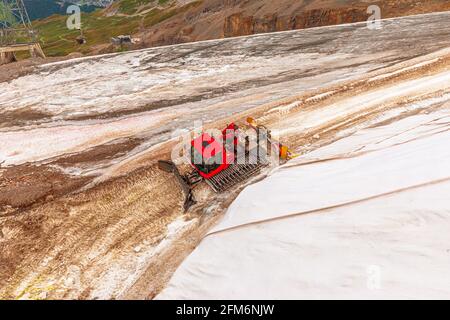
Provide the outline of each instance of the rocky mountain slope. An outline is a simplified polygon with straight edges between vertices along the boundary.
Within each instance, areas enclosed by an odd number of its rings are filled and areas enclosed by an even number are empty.
[[[378,5],[381,10],[382,18],[387,18],[424,13],[450,10],[450,2],[445,0],[380,0],[376,1],[358,0],[345,1],[339,0],[279,0],[275,2],[267,0],[118,0],[103,10],[83,15],[82,23],[88,40],[87,44],[78,47],[74,40],[80,32],[67,30],[65,26],[66,17],[62,16],[49,18],[36,24],[41,33],[44,48],[50,56],[64,55],[76,51],[87,54],[111,52],[128,48],[115,48],[110,43],[110,37],[122,34],[132,34],[141,39],[140,43],[131,48],[138,48],[180,43],[269,32],[298,29],[368,20],[367,9],[369,5]]]
[[[369,5],[377,5],[381,8],[382,18],[387,18],[435,11],[450,10],[450,5],[449,1],[433,0],[420,2],[412,0],[361,1],[319,0],[315,1],[309,0],[294,1],[290,0],[269,1],[265,0],[206,0],[197,6],[191,9],[182,16],[175,16],[149,32],[144,33],[150,41],[158,44],[165,43],[201,40],[214,38],[238,36],[259,33],[289,30],[362,21],[367,20],[369,16],[367,9]]]

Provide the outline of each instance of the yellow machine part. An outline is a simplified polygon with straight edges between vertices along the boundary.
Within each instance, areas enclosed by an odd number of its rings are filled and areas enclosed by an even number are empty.
[[[280,156],[281,160],[286,160],[286,161],[297,157],[301,155],[300,154],[296,154],[291,151],[287,146],[281,144],[281,143],[279,144],[280,150]],[[249,116],[246,120],[248,124],[254,128],[256,128],[259,126],[257,122],[254,118],[250,117]]]
[[[255,119],[251,117],[248,117],[246,121],[247,121],[248,124],[254,127],[257,127],[257,123]]]
[[[280,146],[280,158],[283,160],[288,160],[289,154],[289,150],[287,146],[281,145]]]

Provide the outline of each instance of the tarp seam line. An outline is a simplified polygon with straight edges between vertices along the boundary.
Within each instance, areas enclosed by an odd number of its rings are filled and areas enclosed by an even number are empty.
[[[261,224],[278,220],[286,219],[297,216],[316,213],[329,210],[356,204],[375,199],[394,194],[399,193],[413,189],[416,189],[436,184],[444,183],[445,182],[450,181],[450,176],[445,178],[444,178],[406,187],[391,191],[367,197],[338,204],[330,206],[294,213],[284,215],[252,222],[242,224],[226,228],[208,233],[203,239],[209,236],[214,235],[225,232],[243,228],[253,225]]]

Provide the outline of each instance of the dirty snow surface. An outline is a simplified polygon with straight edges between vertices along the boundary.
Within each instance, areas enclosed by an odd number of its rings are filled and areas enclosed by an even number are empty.
[[[130,155],[169,139],[176,129],[193,128],[195,121],[207,122],[297,94],[329,85],[445,48],[450,45],[450,25],[449,12],[384,21],[382,30],[369,30],[364,23],[261,35],[149,49],[125,53],[83,58],[44,65],[35,73],[1,85],[0,97],[0,161],[7,165],[16,165],[34,161],[41,161],[64,154],[78,152],[119,139],[135,137],[145,140],[140,148],[133,149]]]
[[[158,297],[164,299],[223,299],[404,298],[450,298],[450,233],[450,120],[450,108],[436,112],[408,117],[396,122],[363,130],[277,169],[266,179],[245,189],[231,206],[222,222],[214,228],[174,275],[167,289]]]
[[[447,247],[448,186],[444,180],[448,175],[449,144],[447,111],[450,97],[450,12],[383,21],[383,30],[370,30],[362,23],[201,42],[84,58],[43,65],[31,73],[0,85],[0,299],[151,299],[161,293],[181,263],[201,241],[200,247],[185,261],[160,298],[249,298],[446,296],[449,255]],[[245,129],[245,119],[250,115],[269,128],[300,157],[272,173],[266,180],[246,189],[233,204],[242,189],[263,178],[271,169],[218,195],[202,182],[193,190],[197,203],[186,214],[183,209],[184,195],[175,177],[158,169],[157,160],[168,160],[183,129],[191,129],[202,120],[206,128],[222,129],[232,121]],[[192,168],[180,166],[183,174]]]

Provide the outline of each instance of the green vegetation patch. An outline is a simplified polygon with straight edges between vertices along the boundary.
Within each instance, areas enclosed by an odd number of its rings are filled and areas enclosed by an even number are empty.
[[[0,22],[5,22],[10,25],[15,25],[17,22],[13,15],[12,14],[10,9],[7,3],[1,2],[0,3]]]
[[[111,37],[123,34],[129,34],[138,30],[140,17],[115,16],[109,17],[104,17],[93,14],[82,14],[82,25],[83,33],[87,40],[86,44],[80,45],[76,42],[76,38],[80,35],[80,30],[69,30],[66,25],[67,16],[62,16],[56,15],[44,20],[35,23],[35,27],[38,29],[41,43],[45,52],[48,56],[63,56],[77,51],[82,53],[87,54],[91,51],[91,47],[97,45],[110,43]]]
[[[149,28],[170,18],[177,14],[184,12],[195,6],[199,5],[203,1],[197,1],[188,4],[182,7],[177,7],[173,6],[162,9],[154,8],[145,14],[139,15],[123,15],[105,16],[103,10],[97,10],[91,13],[83,13],[81,18],[83,33],[87,40],[86,44],[80,45],[76,42],[76,38],[80,35],[80,30],[69,30],[66,25],[68,16],[54,15],[42,20],[38,20],[33,23],[35,28],[39,31],[39,36],[44,52],[49,56],[62,56],[67,55],[73,52],[80,52],[84,54],[88,54],[92,52],[94,46],[105,44],[109,44],[112,37],[137,33],[142,27]],[[118,2],[118,5],[135,3],[150,3],[152,0],[124,0]],[[171,0],[158,0],[164,3]]]
[[[152,2],[154,2],[154,0],[123,0],[119,2],[119,9],[121,13],[128,14],[133,14],[137,13],[139,7],[146,5]]]
[[[196,7],[202,3],[202,1],[196,1],[187,4],[182,7],[171,7],[163,10],[155,8],[145,15],[143,22],[144,27],[148,28],[153,26],[166,20],[176,15],[187,11],[192,8]],[[162,1],[169,1],[167,0],[159,0]]]

